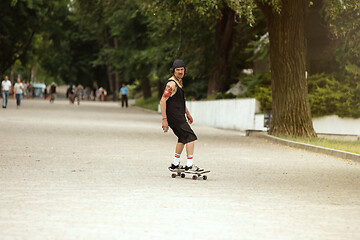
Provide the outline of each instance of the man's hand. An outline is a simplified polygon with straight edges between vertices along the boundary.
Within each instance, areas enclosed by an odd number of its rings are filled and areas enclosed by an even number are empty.
[[[191,115],[190,114],[186,114],[189,124],[192,124],[193,123],[193,119]]]
[[[162,128],[165,134],[169,129],[169,127],[167,119],[163,119],[162,122]]]

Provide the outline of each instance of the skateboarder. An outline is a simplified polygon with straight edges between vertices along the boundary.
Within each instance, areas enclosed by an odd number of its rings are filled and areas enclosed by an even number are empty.
[[[178,142],[176,145],[174,161],[169,168],[172,169],[176,169],[181,167],[180,162],[180,156],[186,144],[187,160],[185,168],[186,171],[190,170],[197,171],[201,170],[193,164],[194,141],[198,139],[188,123],[192,124],[193,119],[185,104],[185,96],[182,79],[184,76],[186,70],[184,62],[181,60],[175,60],[170,71],[172,75],[168,80],[162,97],[160,101],[160,104],[162,116],[162,130],[166,133],[170,127],[178,138]]]

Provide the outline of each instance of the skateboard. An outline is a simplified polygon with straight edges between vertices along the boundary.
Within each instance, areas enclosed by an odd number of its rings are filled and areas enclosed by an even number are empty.
[[[182,177],[180,178],[185,178],[186,176],[186,174],[191,174],[193,180],[201,179],[202,178],[203,180],[207,180],[207,175],[204,175],[211,172],[209,170],[197,171],[190,171],[192,170],[184,171],[186,170],[182,168],[178,169],[170,169],[170,168],[168,169],[172,172],[171,176],[172,178],[176,178],[178,176]]]

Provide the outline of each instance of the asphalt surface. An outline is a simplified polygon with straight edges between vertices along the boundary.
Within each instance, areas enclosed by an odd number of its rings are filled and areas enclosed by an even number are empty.
[[[212,171],[208,176],[208,180],[193,180],[189,177],[172,179],[167,168],[172,160],[177,139],[171,132],[164,134],[161,128],[161,115],[136,108],[122,109],[117,103],[82,102],[80,106],[70,104],[66,101],[57,101],[53,104],[43,100],[24,100],[21,109],[17,109],[12,99],[7,109],[0,109],[0,239],[285,239],[360,239],[360,163],[276,144],[266,139],[245,136],[242,132],[217,129],[196,125],[196,118],[192,127],[200,139],[195,144],[194,162],[199,166]],[[181,157],[184,164],[186,157],[185,151]]]

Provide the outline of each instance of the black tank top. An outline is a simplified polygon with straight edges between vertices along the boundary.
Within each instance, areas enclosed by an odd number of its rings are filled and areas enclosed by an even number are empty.
[[[167,100],[166,105],[166,112],[168,120],[169,125],[179,124],[185,122],[186,122],[185,113],[185,95],[184,91],[176,82],[176,81],[170,79],[168,82],[172,81],[176,83],[177,89],[176,93]]]

